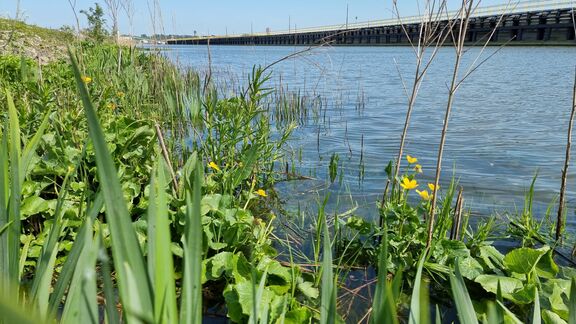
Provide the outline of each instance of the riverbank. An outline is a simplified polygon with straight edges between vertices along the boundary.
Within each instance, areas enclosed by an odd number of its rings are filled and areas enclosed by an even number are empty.
[[[8,68],[0,71],[6,92],[2,92],[0,175],[0,268],[15,290],[4,279],[0,288],[0,317],[7,321],[24,320],[42,322],[57,317],[62,322],[119,322],[200,322],[203,315],[216,314],[237,322],[333,323],[341,319],[353,321],[343,301],[352,295],[368,306],[358,320],[375,323],[395,323],[405,318],[424,323],[430,316],[445,317],[445,310],[455,308],[462,323],[475,318],[528,321],[537,313],[548,322],[573,317],[576,298],[573,268],[557,264],[552,248],[539,244],[530,196],[519,220],[518,247],[504,254],[492,247],[495,218],[470,227],[457,181],[436,190],[420,172],[431,165],[417,156],[403,155],[401,173],[393,175],[392,163],[384,169],[390,185],[375,209],[380,217],[374,221],[358,217],[353,210],[341,214],[325,209],[328,197],[320,196],[312,218],[304,220],[281,218],[272,211],[282,209],[274,184],[289,179],[285,146],[297,124],[288,120],[276,131],[273,103],[263,104],[269,95],[269,76],[259,68],[253,68],[248,82],[235,96],[218,94],[217,87],[191,70],[181,69],[160,56],[130,48],[120,48],[107,44],[79,43],[73,46],[70,58],[40,66],[33,60],[5,56],[0,59]],[[379,271],[364,287],[368,293],[362,294],[348,287],[353,270]],[[439,192],[436,226],[429,240],[427,220],[433,192]],[[340,158],[333,153],[324,182],[333,184],[338,178]],[[302,242],[310,243],[311,250],[300,249]]]

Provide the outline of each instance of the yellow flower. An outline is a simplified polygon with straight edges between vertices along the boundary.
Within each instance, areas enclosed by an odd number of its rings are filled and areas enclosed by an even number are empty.
[[[218,166],[217,164],[212,161],[209,163],[209,167],[217,171],[221,171],[221,170]]]
[[[420,164],[416,164],[414,168],[414,169],[417,173],[421,173],[423,172],[422,170],[422,166]]]
[[[267,197],[267,196],[266,192],[262,189],[260,189],[255,192],[255,193],[260,196],[263,197]]]
[[[420,196],[422,199],[427,201],[431,199],[431,195],[429,194],[427,190],[422,191],[416,190],[416,191]]]
[[[117,91],[117,95],[119,98],[123,98],[125,96],[124,92],[120,92],[122,91],[118,92]]]
[[[429,183],[428,186],[432,192],[435,192],[436,187],[433,183]],[[437,189],[439,189],[440,186],[439,185]]]
[[[407,177],[404,177],[400,185],[406,190],[411,190],[419,186],[416,180],[415,179],[411,180]]]
[[[87,84],[91,83],[92,82],[92,78],[88,76],[82,76],[82,78],[81,78],[84,83]]]
[[[418,159],[409,155],[407,155],[406,158],[409,164],[413,164],[418,162]]]
[[[115,109],[116,107],[115,103],[110,102],[110,103],[107,104],[106,107],[107,108],[111,110]]]

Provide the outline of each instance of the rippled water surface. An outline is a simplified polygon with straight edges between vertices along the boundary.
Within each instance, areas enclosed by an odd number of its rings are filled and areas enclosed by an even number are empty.
[[[468,205],[474,213],[487,215],[496,212],[513,211],[522,207],[524,194],[537,171],[536,209],[541,215],[558,192],[566,142],[566,134],[571,103],[576,61],[576,48],[546,47],[512,47],[501,49],[465,82],[458,93],[449,127],[445,154],[443,182],[449,181],[453,173],[463,186]],[[375,212],[374,203],[381,195],[385,182],[385,166],[396,154],[408,102],[401,82],[411,83],[415,61],[413,51],[407,47],[338,47],[316,49],[275,65],[270,85],[286,87],[307,96],[321,96],[328,106],[321,125],[310,123],[299,128],[292,143],[295,149],[302,148],[302,161],[298,168],[300,173],[312,176],[319,180],[280,185],[293,198],[304,197],[314,188],[327,188],[336,193],[347,193],[362,206],[360,210],[369,216]],[[453,70],[454,52],[452,48],[443,48],[430,69],[419,95],[407,141],[407,153],[418,157],[424,168],[422,182],[431,181],[447,97],[447,86]],[[243,83],[254,65],[266,65],[304,48],[282,47],[223,47],[211,46],[210,50],[213,75],[230,90]],[[181,64],[204,72],[208,70],[208,49],[200,46],[171,46],[166,54]],[[339,154],[344,174],[342,184],[326,185],[329,158],[334,152]],[[569,174],[567,197],[571,208],[568,219],[569,228],[575,228],[574,207],[576,203],[576,165]],[[478,47],[467,52],[463,70],[467,69],[481,51]],[[497,48],[488,48],[482,57],[490,56]],[[362,157],[364,172],[363,181],[359,181]]]

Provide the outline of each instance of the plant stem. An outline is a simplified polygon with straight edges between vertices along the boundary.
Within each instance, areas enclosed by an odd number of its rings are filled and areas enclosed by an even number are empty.
[[[436,171],[432,201],[430,212],[430,216],[428,220],[428,226],[427,230],[428,234],[427,244],[427,248],[429,248],[431,244],[434,228],[435,212],[437,201],[437,193],[439,186],[442,165],[442,161],[446,137],[450,117],[456,92],[458,89],[458,76],[462,58],[464,51],[464,43],[468,27],[468,22],[472,11],[474,0],[462,0],[461,12],[458,39],[455,45],[456,57],[446,109],[438,152],[436,167]]]
[[[566,186],[569,166],[570,162],[572,139],[572,134],[574,119],[576,112],[576,70],[575,73],[575,77],[573,89],[573,99],[571,112],[569,121],[567,139],[567,143],[566,147],[564,169],[563,167],[562,175],[560,191],[558,211],[556,229],[556,241],[561,241],[562,237],[562,233],[564,225],[564,206]]]

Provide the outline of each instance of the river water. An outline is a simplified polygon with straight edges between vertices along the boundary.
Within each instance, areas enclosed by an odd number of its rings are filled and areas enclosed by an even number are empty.
[[[442,181],[444,188],[453,175],[460,181],[468,208],[477,215],[505,214],[522,208],[525,194],[534,175],[539,172],[535,188],[535,212],[541,216],[558,193],[565,151],[568,120],[571,106],[576,60],[576,47],[510,47],[501,49],[488,48],[477,62],[495,54],[468,78],[457,93],[447,137]],[[377,213],[374,203],[381,197],[386,178],[385,167],[396,155],[407,106],[402,80],[410,87],[415,65],[415,54],[410,47],[333,47],[316,49],[274,65],[270,86],[287,88],[309,97],[320,96],[325,104],[320,123],[305,123],[298,128],[291,145],[301,158],[296,168],[299,173],[311,176],[317,180],[279,184],[278,188],[286,194],[288,204],[321,197],[317,192],[331,191],[335,197],[349,197],[361,207],[357,212],[373,219]],[[418,157],[424,172],[420,178],[421,186],[433,179],[435,162],[455,54],[453,48],[442,48],[429,70],[417,100],[407,140],[406,153]],[[214,77],[230,89],[243,84],[255,64],[264,66],[304,48],[300,47],[257,47],[211,46],[210,51],[211,70]],[[208,48],[201,46],[171,46],[165,53],[180,64],[204,72],[208,70]],[[576,165],[569,172],[567,196],[569,206],[568,229],[576,228]],[[339,154],[342,180],[329,185],[327,173],[330,155]],[[481,53],[480,48],[471,48],[466,54],[462,68],[465,72]],[[346,209],[347,203],[342,203],[340,209]]]

